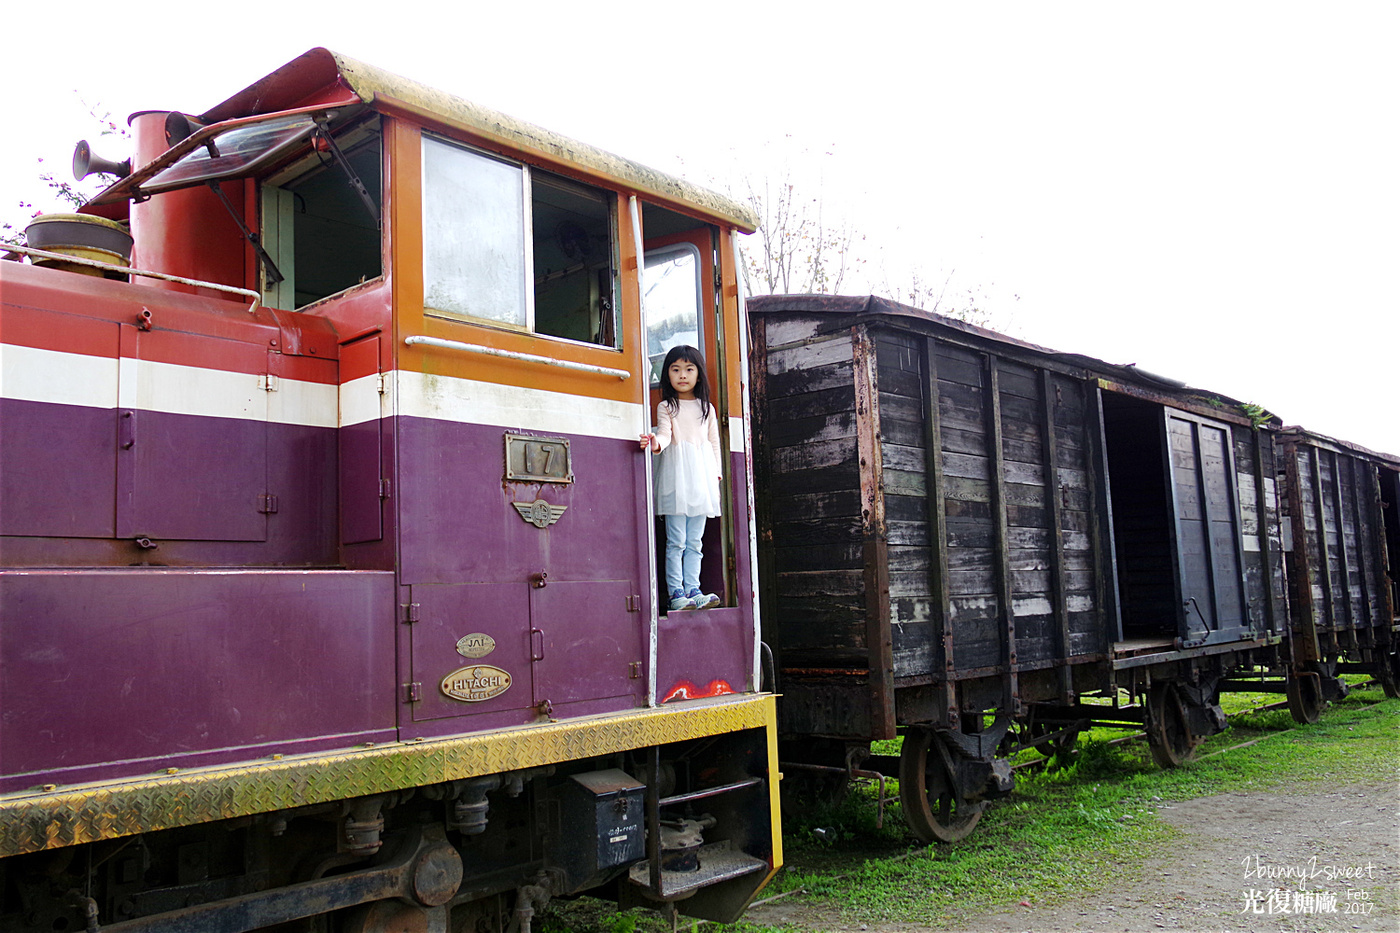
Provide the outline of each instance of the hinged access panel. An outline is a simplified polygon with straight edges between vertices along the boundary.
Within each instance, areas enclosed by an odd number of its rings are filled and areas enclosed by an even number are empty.
[[[625,581],[550,582],[545,587],[530,587],[530,614],[533,644],[533,680],[536,704],[548,701],[551,709],[565,713],[567,704],[626,697],[615,706],[620,709],[640,705],[646,685],[645,679],[633,677],[633,665],[647,660],[647,633],[637,614],[628,610],[629,599],[635,598],[636,583]]]
[[[416,584],[411,587],[411,599],[400,609],[411,633],[412,666],[409,681],[422,684],[419,699],[411,704],[411,721],[416,722],[525,710],[535,704],[532,688],[531,642],[529,632],[529,588],[526,582],[483,584]],[[520,721],[528,721],[528,715],[521,712]]]
[[[519,721],[528,721],[536,715],[568,715],[571,704],[591,704],[585,712],[599,712],[598,706],[621,709],[639,706],[647,686],[645,679],[632,675],[647,657],[646,629],[626,606],[636,587],[633,581],[566,582],[547,579],[493,584],[414,584],[410,601],[399,609],[410,633],[412,660],[410,682],[421,683],[421,696],[411,704],[413,722],[522,710]]]
[[[267,496],[278,491],[267,489],[268,393],[259,386],[260,375],[268,372],[269,352],[255,343],[199,336],[203,365],[175,365],[160,360],[185,347],[184,334],[168,331],[143,331],[137,326],[121,325],[117,423],[116,537],[192,540],[261,541],[267,537]]]

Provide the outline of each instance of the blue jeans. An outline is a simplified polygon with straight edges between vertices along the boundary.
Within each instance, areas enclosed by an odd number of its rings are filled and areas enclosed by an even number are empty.
[[[680,590],[684,593],[698,587],[702,556],[702,543],[707,520],[706,516],[691,516],[665,515],[666,529],[665,574],[668,593]]]

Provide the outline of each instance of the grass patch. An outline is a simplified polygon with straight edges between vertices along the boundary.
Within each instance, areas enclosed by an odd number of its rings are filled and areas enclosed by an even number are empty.
[[[1202,743],[1197,760],[1181,770],[1163,771],[1153,763],[1145,742],[1106,745],[1113,732],[1083,740],[1071,759],[1058,758],[1036,773],[1019,772],[1014,795],[990,806],[972,835],[956,845],[919,846],[905,830],[898,804],[887,805],[884,829],[875,828],[874,786],[858,786],[840,807],[812,810],[784,824],[787,868],[761,896],[802,889],[790,899],[801,907],[838,914],[847,922],[955,923],[967,915],[1025,901],[1041,905],[1131,882],[1141,875],[1144,856],[1178,834],[1156,816],[1163,802],[1243,790],[1315,789],[1318,784],[1352,783],[1359,774],[1369,781],[1400,780],[1400,701],[1385,701],[1380,688],[1366,688],[1329,707],[1318,724],[1298,727],[1284,710],[1233,716],[1231,729]],[[578,910],[587,900],[546,913],[543,928],[553,933],[653,933],[670,928],[653,914],[619,914],[604,908]],[[771,933],[796,927],[761,927],[744,922],[728,927],[705,925],[707,932]],[[1232,696],[1235,712],[1279,700],[1277,695]],[[897,754],[898,748],[881,742],[877,754]]]

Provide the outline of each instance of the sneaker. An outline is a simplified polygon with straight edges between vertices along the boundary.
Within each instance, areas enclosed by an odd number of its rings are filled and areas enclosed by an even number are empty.
[[[701,609],[705,609],[717,606],[722,602],[716,594],[705,594],[698,588],[693,588],[686,593],[687,598],[693,600],[694,608]]]
[[[697,604],[696,600],[685,595],[682,590],[676,589],[671,592],[671,597],[669,605],[669,609],[673,611],[688,610],[697,608]]]

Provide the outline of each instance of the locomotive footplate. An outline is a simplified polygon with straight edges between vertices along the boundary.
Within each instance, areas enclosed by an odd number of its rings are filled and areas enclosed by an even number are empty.
[[[195,824],[340,800],[454,780],[521,770],[572,759],[581,747],[599,755],[767,726],[773,715],[773,696],[739,696],[678,707],[631,711],[534,726],[420,742],[395,743],[323,754],[269,758],[223,767],[195,769],[114,784],[64,786],[0,795],[0,821],[9,829],[0,836],[0,857]]]

